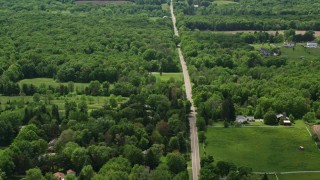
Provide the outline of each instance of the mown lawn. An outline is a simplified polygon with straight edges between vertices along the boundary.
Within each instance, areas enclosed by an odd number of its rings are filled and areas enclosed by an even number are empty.
[[[171,78],[172,78],[178,81],[183,81],[183,74],[179,72],[180,73],[162,73],[162,75],[159,74],[161,73],[155,72],[151,73],[156,77],[157,80],[163,81],[167,81]]]
[[[280,180],[319,180],[320,178],[320,173],[301,173],[297,174],[277,174],[277,175],[279,179]]]
[[[297,44],[294,49],[292,48],[287,48],[283,47],[280,49],[282,54],[280,55],[287,57],[291,59],[301,59],[302,57],[307,58],[318,58],[320,53],[320,48],[306,48],[302,46],[305,44]]]
[[[208,128],[206,135],[208,144],[205,148],[207,154],[213,155],[216,162],[221,160],[235,163],[238,166],[247,166],[253,168],[254,171],[270,172],[277,171],[275,172],[312,170],[320,170],[320,152],[316,147],[305,127],[299,126],[290,128],[250,128],[246,127],[240,128]],[[298,150],[299,146],[304,146],[306,150],[302,151]],[[203,155],[203,148],[201,151],[201,155]]]
[[[289,48],[283,47],[283,43],[274,44],[270,44],[266,43],[264,44],[251,44],[256,50],[260,50],[260,48],[265,48],[270,49],[278,47],[280,47],[281,55],[283,57],[287,57],[290,59],[299,60],[302,58],[318,58],[318,57],[320,53],[320,48],[306,48],[304,47],[305,43],[303,43],[295,44],[297,45],[293,48]]]

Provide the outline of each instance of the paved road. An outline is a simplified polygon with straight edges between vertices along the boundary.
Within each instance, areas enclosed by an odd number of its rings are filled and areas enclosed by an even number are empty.
[[[181,48],[177,48],[178,50],[180,61],[182,67],[184,79],[187,98],[191,103],[192,104],[191,109],[192,112],[189,114],[190,132],[191,146],[191,150],[192,168],[193,180],[198,180],[200,169],[200,162],[199,147],[197,130],[196,123],[196,109],[193,102],[192,95],[192,88],[190,79],[187,67],[183,55]],[[176,18],[174,14],[173,8],[173,4],[172,0],[171,1],[170,8],[173,24],[174,34],[179,37],[179,33],[176,26]]]

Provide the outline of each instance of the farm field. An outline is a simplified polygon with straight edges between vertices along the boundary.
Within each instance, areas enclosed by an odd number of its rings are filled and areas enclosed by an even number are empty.
[[[299,171],[306,171],[319,170],[320,163],[318,160],[320,157],[320,152],[316,147],[305,127],[301,125],[291,128],[208,128],[206,133],[208,145],[206,147],[206,153],[212,155],[216,162],[222,160],[232,162],[239,166],[245,166],[252,167],[254,171],[270,172]],[[299,146],[304,146],[305,150],[300,152]],[[203,149],[201,154],[203,156]]]

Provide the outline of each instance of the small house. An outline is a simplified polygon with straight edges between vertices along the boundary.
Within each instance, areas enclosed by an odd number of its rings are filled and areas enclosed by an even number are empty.
[[[236,118],[236,120],[235,121],[242,124],[247,122],[247,121],[246,117],[241,115],[237,115]]]
[[[55,145],[57,141],[56,137],[55,139],[51,140],[48,144],[49,148],[51,146],[55,146]]]
[[[76,175],[76,172],[71,169],[67,170],[67,175],[71,174],[72,175]]]
[[[287,119],[283,121],[283,125],[286,126],[291,126],[291,121],[288,119]]]
[[[247,116],[246,119],[247,117],[247,121],[252,122],[254,122],[255,121],[254,116]]]
[[[317,48],[318,44],[319,43],[313,42],[307,42],[306,46],[304,47],[311,48]]]
[[[293,42],[285,42],[284,45],[284,47],[289,48],[291,48],[295,46],[295,43]]]
[[[284,117],[284,115],[282,114],[278,114],[276,115],[277,119],[280,119]]]
[[[304,151],[305,148],[303,146],[299,146],[299,150],[302,151]]]
[[[198,5],[194,5],[194,8],[198,8],[200,6]]]
[[[57,172],[53,174],[58,180],[64,180],[65,175],[63,174],[65,173]]]

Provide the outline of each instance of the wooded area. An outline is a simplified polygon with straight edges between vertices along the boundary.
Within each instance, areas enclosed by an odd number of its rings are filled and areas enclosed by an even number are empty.
[[[73,1],[57,0],[8,1],[0,0],[0,7],[0,68],[0,92],[0,98],[21,97],[18,101],[8,101],[1,107],[0,122],[0,179],[24,177],[26,179],[54,179],[64,173],[66,179],[138,179],[156,179],[160,177],[171,179],[188,179],[186,164],[189,158],[189,136],[187,116],[190,107],[182,88],[182,82],[171,79],[164,81],[159,80],[150,72],[178,72],[180,69],[176,50],[176,41],[173,37],[171,20],[163,17],[169,14],[160,7],[161,1],[136,1],[136,3],[103,5],[89,4],[77,4]],[[110,96],[107,100],[102,102],[103,107],[91,109],[89,105],[92,97]],[[31,78],[49,78],[51,84],[38,83]],[[55,103],[64,99],[63,107]],[[78,88],[81,82],[84,88]]]
[[[192,30],[196,29],[203,30],[213,30],[217,31],[236,30],[286,30],[291,28],[301,30],[320,30],[320,21],[318,18],[319,14],[320,2],[313,0],[292,0],[288,1],[270,0],[239,0],[232,3],[227,3],[220,4],[214,2],[222,2],[220,1],[204,0],[189,0],[185,4],[183,0],[177,0],[177,6],[179,11],[181,12],[179,16],[178,26],[187,28]],[[231,2],[229,1],[222,1],[225,2]]]
[[[180,37],[174,36],[170,16],[168,2],[164,0],[132,0],[126,3],[113,4],[77,3],[73,0],[44,0],[12,1],[0,0],[0,179],[45,179],[52,180],[64,173],[66,179],[139,179],[189,179],[187,164],[190,160],[190,135],[188,117],[191,104],[186,98],[177,51],[177,47],[181,47],[186,60],[193,85],[193,99],[197,109],[197,124],[200,142],[206,144],[206,128],[217,123],[222,123],[222,127],[238,127],[242,125],[234,123],[236,115],[253,116],[258,119],[265,119],[265,125],[279,125],[276,114],[281,113],[292,120],[301,119],[310,124],[318,123],[320,118],[320,48],[307,48],[306,42],[320,42],[313,31],[320,30],[320,3],[315,0],[294,0],[290,1],[268,0],[246,0],[224,1],[200,0],[174,0]],[[202,158],[200,179],[216,179],[226,176],[230,179],[254,179],[251,167],[239,166],[233,162],[215,161],[214,157],[209,155]],[[253,30],[254,32],[242,32],[231,34],[214,32],[228,30]],[[304,34],[298,34],[295,30],[305,30]],[[273,35],[265,30],[276,30]],[[283,33],[276,32],[283,29]]]

